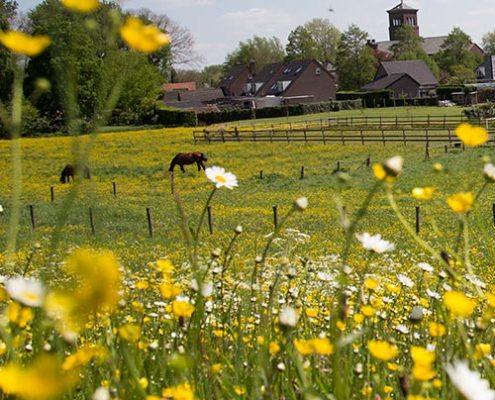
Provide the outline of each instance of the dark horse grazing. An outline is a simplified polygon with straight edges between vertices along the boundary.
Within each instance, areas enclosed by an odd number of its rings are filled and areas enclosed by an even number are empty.
[[[73,181],[77,171],[77,167],[74,166],[70,164],[67,164],[62,171],[60,179],[60,182],[64,184],[70,182],[71,177]],[[83,172],[84,178],[89,179],[91,179],[89,167],[85,166],[83,168]]]
[[[205,167],[204,162],[208,161],[203,152],[199,152],[195,152],[191,153],[179,153],[175,156],[171,162],[169,170],[171,172],[173,172],[176,165],[179,165],[182,172],[185,172],[184,165],[190,165],[196,163],[199,171],[200,171],[202,167],[205,171]]]

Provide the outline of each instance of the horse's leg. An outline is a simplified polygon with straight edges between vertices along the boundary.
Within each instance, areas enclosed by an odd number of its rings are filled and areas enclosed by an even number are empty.
[[[201,161],[201,165],[203,169],[204,170],[205,170],[205,166],[203,161]]]
[[[179,164],[182,172],[185,173],[186,172],[184,168],[183,164]]]
[[[197,167],[199,172],[200,170],[201,172],[201,166],[200,161],[196,161]]]

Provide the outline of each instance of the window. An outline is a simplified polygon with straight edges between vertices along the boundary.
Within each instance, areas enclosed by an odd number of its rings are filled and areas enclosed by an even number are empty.
[[[321,75],[321,71],[322,72],[320,67],[317,67],[315,70],[315,74],[317,75]]]
[[[285,74],[287,74],[291,72],[291,68],[287,68],[282,72]]]
[[[302,71],[303,68],[304,67],[300,66],[296,69],[295,74],[297,74]]]

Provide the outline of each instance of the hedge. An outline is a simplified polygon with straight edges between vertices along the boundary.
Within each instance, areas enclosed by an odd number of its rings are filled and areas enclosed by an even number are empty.
[[[440,101],[441,100],[452,100],[452,93],[457,92],[461,92],[465,91],[466,87],[463,85],[444,85],[442,86],[438,86],[436,90],[437,95]]]
[[[175,109],[157,109],[156,112],[156,123],[163,126],[179,126],[194,127],[198,125],[198,119],[194,111],[190,111]]]
[[[373,91],[345,91],[337,92],[336,100],[350,100],[361,99],[365,108],[370,108],[381,107],[385,106],[386,102],[390,100],[393,96],[391,90],[377,90]]]
[[[206,125],[249,119],[274,118],[281,117],[305,115],[310,114],[362,108],[362,101],[359,99],[356,100],[334,101],[305,104],[298,104],[274,107],[270,107],[258,109],[225,109],[221,111],[199,113],[197,114],[199,124]]]

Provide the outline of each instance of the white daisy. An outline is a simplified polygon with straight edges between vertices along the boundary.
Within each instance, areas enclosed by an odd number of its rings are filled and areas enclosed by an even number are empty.
[[[0,213],[3,213],[4,211],[4,209],[2,205],[0,203]]]
[[[305,197],[301,197],[297,199],[296,199],[293,204],[294,208],[298,211],[304,211],[308,206],[308,199]]]
[[[229,189],[233,189],[233,188],[238,186],[238,182],[236,176],[230,172],[226,172],[224,168],[219,167],[215,166],[209,167],[211,168],[206,168],[205,173],[208,179],[215,183],[217,189],[218,188],[225,187]]]
[[[356,238],[360,241],[364,248],[368,250],[371,250],[377,253],[382,253],[393,250],[396,247],[392,243],[382,239],[381,234],[373,235],[373,236],[366,232],[362,234],[356,234]]]
[[[280,324],[289,327],[295,327],[297,323],[299,318],[295,309],[291,307],[286,307],[280,311],[279,316],[279,320]]]
[[[482,378],[478,372],[469,370],[468,362],[464,360],[465,361],[457,361],[453,364],[445,366],[445,369],[454,385],[466,400],[495,400],[495,391],[491,389],[488,381]]]
[[[90,399],[95,400],[109,400],[110,398],[110,393],[108,388],[104,387],[99,387],[93,394],[92,398]]]
[[[484,175],[487,180],[491,182],[495,182],[495,167],[493,164],[489,163],[486,163],[484,167]]]
[[[45,292],[43,284],[38,280],[31,278],[16,277],[5,281],[5,287],[11,298],[25,305],[32,307],[38,307],[42,305],[44,300]]]
[[[398,274],[397,277],[400,282],[401,283],[405,286],[409,288],[412,288],[414,285],[414,283],[407,275],[403,274]]]
[[[429,263],[423,262],[421,262],[416,265],[421,269],[426,272],[430,272],[430,273],[434,271],[433,265],[432,267]]]
[[[426,291],[426,292],[428,296],[438,300],[441,299],[441,295],[438,293],[427,288]]]
[[[401,156],[395,156],[391,158],[386,160],[384,164],[387,169],[388,169],[397,175],[402,171],[403,164],[404,160]]]

